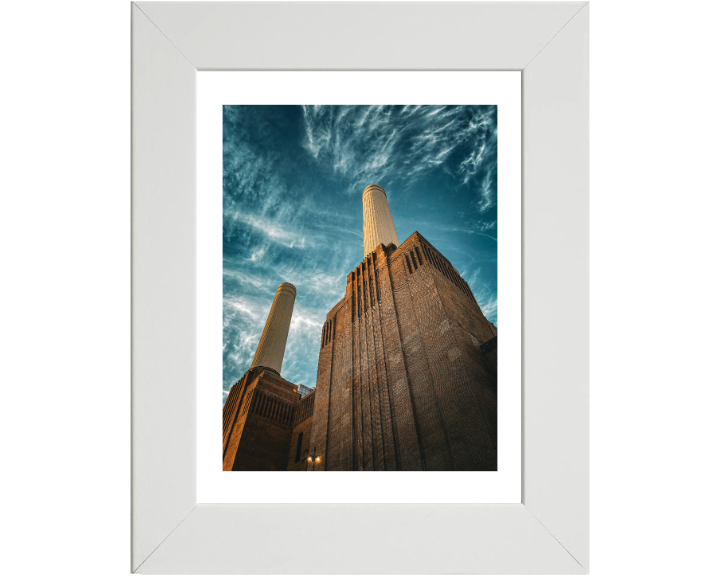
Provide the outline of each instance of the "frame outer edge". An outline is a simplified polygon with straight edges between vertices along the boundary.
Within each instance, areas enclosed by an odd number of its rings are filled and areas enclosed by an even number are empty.
[[[521,70],[584,3],[578,2],[444,2],[140,2],[139,6],[162,30],[199,70]]]
[[[140,2],[132,5],[132,220],[132,501],[132,571],[166,573],[176,567],[184,548],[176,546],[211,514],[234,513],[238,505],[195,505],[195,104],[195,67],[209,69],[184,42],[188,39],[174,29],[175,18],[186,23],[195,16],[181,15],[182,5],[205,8],[223,3]],[[552,541],[564,549],[565,556],[538,568],[490,570],[496,573],[581,573],[587,569],[588,530],[587,401],[588,231],[587,92],[587,5],[574,17],[580,2],[513,3],[521,11],[532,6],[560,15],[569,10],[550,34],[545,20],[545,44],[523,71],[523,104],[524,140],[524,216],[535,203],[525,192],[543,189],[539,157],[532,164],[527,162],[530,147],[533,156],[548,156],[543,147],[550,140],[561,145],[564,170],[574,158],[581,161],[560,179],[565,186],[548,204],[570,197],[569,215],[584,214],[579,225],[559,234],[566,239],[579,241],[574,251],[566,249],[556,233],[544,245],[561,249],[552,259],[553,266],[568,255],[566,264],[577,265],[584,271],[568,279],[584,290],[571,306],[583,319],[574,323],[567,313],[560,321],[584,330],[571,339],[575,345],[555,357],[567,358],[571,352],[579,352],[572,369],[555,374],[557,366],[539,361],[537,367],[545,373],[542,388],[557,399],[563,391],[563,377],[572,377],[578,389],[561,403],[579,410],[575,419],[563,412],[559,418],[573,429],[560,434],[555,428],[542,436],[560,440],[560,444],[580,459],[573,464],[571,455],[531,437],[541,419],[548,423],[549,417],[540,413],[524,424],[523,505],[506,505],[534,516],[548,538],[539,536],[531,546],[545,546],[551,558]],[[542,108],[557,114],[557,103],[569,104],[584,122],[578,132],[565,125],[566,143],[554,137],[560,127],[545,120],[544,142],[538,143]],[[538,304],[568,302],[544,292],[530,299],[524,292],[524,312]],[[537,389],[529,403],[524,386],[524,415],[548,407],[549,398],[541,399]],[[582,86],[574,85],[562,61],[569,58],[582,75]],[[523,226],[533,239],[539,233],[540,213]],[[202,39],[209,39],[206,18],[189,31]],[[553,485],[559,475],[552,468],[557,464],[566,476],[567,493]],[[398,69],[397,65],[368,67],[360,61],[343,69]],[[548,167],[543,195],[553,192],[546,184],[559,176]],[[173,222],[176,233],[160,239],[156,229],[168,230]],[[515,69],[515,66],[475,66],[460,69]],[[523,282],[534,286],[540,277],[536,269]],[[555,75],[572,90],[562,97]],[[581,35],[571,31],[575,21],[583,22]],[[581,50],[580,58],[561,52],[569,48]],[[196,551],[211,564],[216,561],[202,549]],[[557,352],[559,344],[545,343],[543,349]],[[576,197],[567,196],[571,181],[575,182]],[[540,327],[541,310],[529,325]],[[465,3],[471,5],[499,6],[503,3]],[[532,250],[533,258],[544,257],[540,250]],[[454,572],[488,572],[455,568]],[[557,511],[558,505],[578,508]],[[309,69],[296,65],[281,69]],[[565,285],[565,297],[574,290]],[[227,526],[240,529],[236,521]],[[260,3],[245,3],[257,9]],[[406,69],[428,69],[407,65]],[[567,439],[575,431],[580,437]],[[540,360],[540,350],[532,360]]]
[[[537,574],[583,574],[582,568],[522,504],[461,505],[358,505],[262,505],[237,505],[199,504],[190,515],[142,566],[142,572],[149,574]],[[306,535],[312,537],[315,547],[311,555],[301,553]]]
[[[137,6],[131,4],[132,22],[131,122],[132,202],[131,406],[132,552],[131,567],[134,572],[191,510],[196,502],[195,366],[196,362],[195,225],[195,70]]]
[[[523,72],[523,179],[523,340],[524,344],[523,423],[523,503],[587,571],[589,556],[589,114],[589,7],[587,3]],[[547,337],[552,326],[562,326]]]

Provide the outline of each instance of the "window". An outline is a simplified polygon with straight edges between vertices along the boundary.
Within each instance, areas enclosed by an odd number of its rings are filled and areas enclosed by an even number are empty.
[[[302,444],[303,436],[303,432],[300,432],[298,438],[296,452],[295,461],[296,463],[300,461]]]

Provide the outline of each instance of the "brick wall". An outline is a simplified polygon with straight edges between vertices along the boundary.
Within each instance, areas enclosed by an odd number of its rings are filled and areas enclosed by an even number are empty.
[[[248,371],[239,382],[234,385],[229,394],[224,408],[223,429],[223,470],[253,470],[260,471],[287,470],[288,456],[294,423],[296,407],[300,401],[300,395],[297,391],[297,386],[283,379],[278,375],[262,368],[256,368]]]
[[[348,275],[345,297],[330,312],[322,332],[311,443],[322,458],[316,469],[337,470],[496,470],[496,368],[485,343],[497,336],[493,325],[486,320],[466,283],[444,257],[416,232],[398,248],[380,246]]]

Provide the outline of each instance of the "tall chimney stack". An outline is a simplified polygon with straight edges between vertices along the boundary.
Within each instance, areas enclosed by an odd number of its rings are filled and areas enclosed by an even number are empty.
[[[281,283],[277,290],[256,352],[251,368],[261,367],[269,369],[280,375],[296,294],[296,289],[291,283]]]
[[[365,256],[372,252],[381,244],[387,245],[393,243],[397,248],[400,244],[392,218],[386,194],[382,187],[376,184],[371,184],[365,188],[362,198],[363,204],[363,215],[364,249]]]

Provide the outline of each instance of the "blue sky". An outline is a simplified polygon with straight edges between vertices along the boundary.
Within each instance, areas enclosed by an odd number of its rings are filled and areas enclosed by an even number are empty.
[[[385,188],[400,242],[417,230],[447,258],[469,284],[487,318],[497,325],[497,110],[495,106],[223,106],[223,245],[224,399],[229,389],[250,366],[278,284],[290,281],[298,289],[281,375],[294,383],[315,387],[321,332],[327,312],[344,296],[346,277],[363,259],[361,194],[368,184],[378,184]]]

